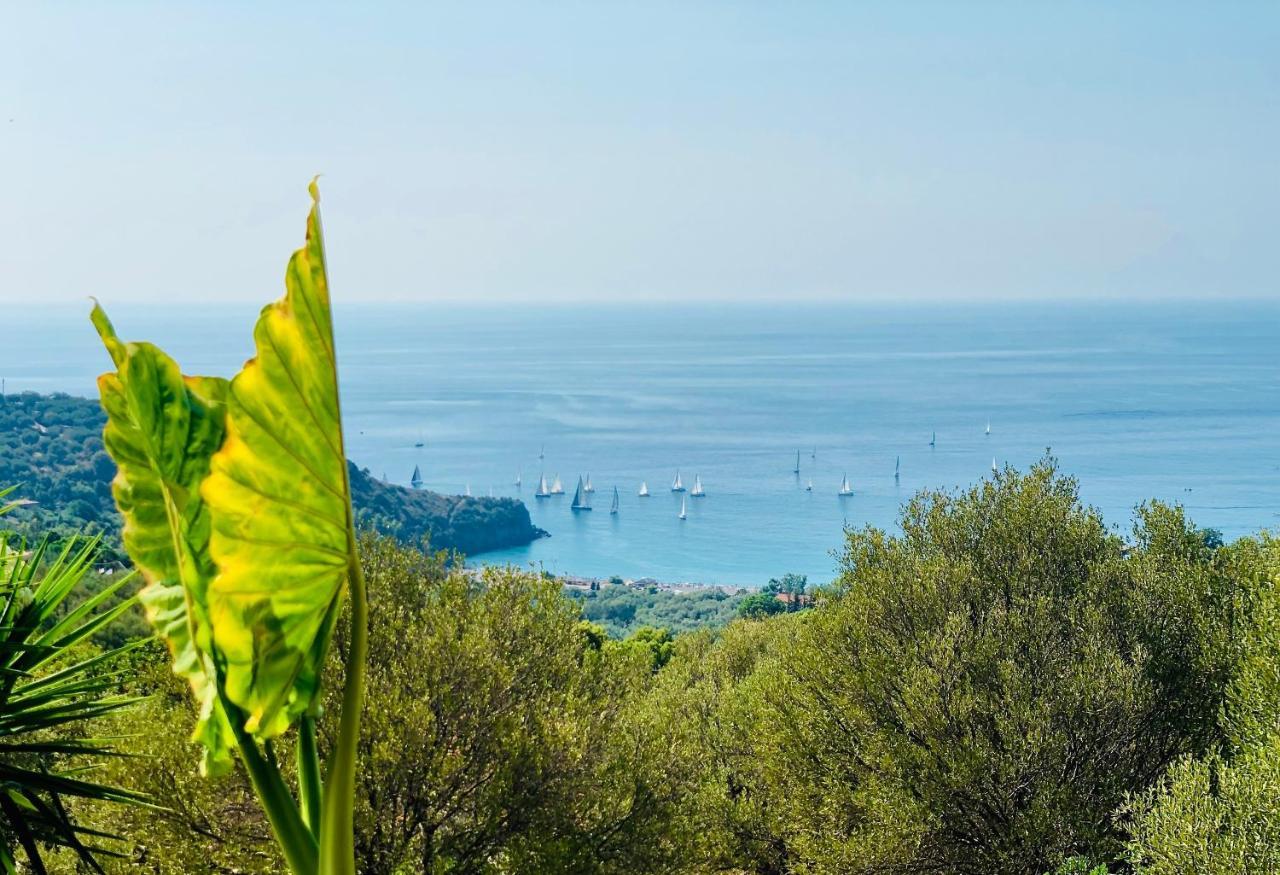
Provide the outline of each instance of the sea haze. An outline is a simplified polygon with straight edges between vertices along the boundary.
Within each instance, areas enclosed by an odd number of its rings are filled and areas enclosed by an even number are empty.
[[[1153,498],[1184,503],[1194,520],[1231,538],[1280,524],[1280,304],[1240,303],[952,307],[594,308],[465,309],[368,307],[340,309],[338,342],[349,456],[375,474],[406,485],[416,464],[432,490],[520,496],[549,537],[526,547],[478,557],[477,561],[534,564],[558,573],[752,585],[790,571],[829,581],[845,525],[893,527],[902,503],[918,489],[964,487],[990,474],[992,460],[1024,469],[1051,449],[1064,471],[1079,477],[1083,498],[1127,531],[1135,504]],[[108,364],[82,313],[11,313],[0,368],[8,389],[94,394],[94,376]],[[257,308],[239,306],[191,314],[154,307],[110,307],[122,337],[155,340],[191,371],[231,374],[251,351],[250,326]],[[668,490],[678,467],[687,486],[700,474],[708,496],[687,499],[688,520],[677,519],[681,498]],[[568,508],[577,477],[589,473],[596,490],[590,514]],[[567,495],[535,501],[537,479],[561,477]],[[844,499],[835,494],[846,472],[856,493]],[[620,514],[608,514],[613,487],[620,491]],[[647,481],[652,498],[636,497],[640,481]]]

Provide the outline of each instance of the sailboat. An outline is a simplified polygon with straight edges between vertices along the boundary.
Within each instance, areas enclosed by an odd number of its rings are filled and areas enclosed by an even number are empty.
[[[695,482],[692,490],[690,494],[693,497],[705,497],[705,492],[700,479],[700,475],[695,475]]]
[[[471,488],[468,482],[465,487],[465,493],[464,493],[466,497],[471,497],[472,493]]]
[[[639,489],[638,496],[641,497],[650,497],[650,493],[647,486],[647,482],[643,481],[642,482]]]
[[[678,516],[679,520],[683,520],[687,519],[686,499],[682,496],[682,502],[680,512]]]
[[[579,477],[571,506],[571,510],[575,512],[592,510],[590,503],[589,495],[584,490],[583,477]]]
[[[809,479],[806,486],[805,491],[808,492],[813,492],[813,484],[812,479]]]
[[[541,445],[539,455],[538,457],[540,461],[544,460],[545,456],[545,445]]]
[[[894,477],[895,481],[899,480],[900,476],[900,456],[895,456],[895,466]]]
[[[795,466],[792,472],[798,475],[800,472],[800,451],[797,449],[796,456]]]
[[[998,466],[997,461],[995,457],[993,457],[992,462],[992,473],[998,473]]]
[[[550,494],[555,495],[559,495],[565,493],[560,479],[558,473],[554,478],[554,480],[550,490]]]
[[[424,447],[424,443],[425,441],[424,436],[420,436],[419,440],[415,442],[414,447],[416,448],[420,448]]]
[[[853,491],[852,487],[847,477],[847,473],[842,477],[842,482],[838,494],[843,497],[852,495]]]
[[[685,492],[685,488],[683,484],[679,470],[677,469],[671,488],[671,492]]]
[[[988,437],[991,433],[991,428],[990,421],[988,421],[986,425],[985,433]]]
[[[539,486],[535,494],[535,498],[542,499],[549,497],[551,493],[549,491],[545,474],[540,476]]]
[[[518,470],[517,476],[515,479],[514,484],[516,489],[519,490],[522,488],[522,477],[520,472]]]
[[[811,456],[811,460],[816,460],[816,446],[815,446],[812,451]]]
[[[591,482],[591,479],[589,473],[586,476],[584,487],[584,493],[593,493],[595,490]]]
[[[410,481],[411,486],[415,489],[418,489],[422,487],[423,481],[419,466],[415,465]]]
[[[610,511],[610,515],[617,515],[619,512],[619,493],[617,488],[615,485],[613,492],[613,496]]]
[[[936,431],[932,433],[931,438],[929,445],[931,447],[936,447]]]

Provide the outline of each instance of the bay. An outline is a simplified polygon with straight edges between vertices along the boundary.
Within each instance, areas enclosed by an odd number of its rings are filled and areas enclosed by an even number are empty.
[[[1116,529],[1127,530],[1136,503],[1153,498],[1182,503],[1196,522],[1233,538],[1280,524],[1280,303],[1189,304],[663,306],[464,307],[368,305],[339,308],[339,353],[349,457],[392,482],[406,484],[416,464],[432,490],[518,496],[551,537],[475,560],[533,565],[555,573],[751,585],[790,571],[829,581],[845,525],[893,528],[903,502],[921,488],[963,488],[991,474],[992,463],[1025,468],[1050,452]],[[82,311],[9,307],[0,369],[7,391],[57,391],[93,396],[95,376],[108,364]],[[152,339],[176,356],[188,372],[231,374],[251,352],[250,328],[258,307],[239,304],[196,308],[108,306],[123,337]],[[595,489],[592,512],[573,514],[568,505],[577,477],[589,473]],[[568,495],[538,501],[532,496],[540,474],[562,477]],[[687,486],[699,475],[708,495],[698,499],[668,491],[678,468]],[[607,513],[614,486],[620,493],[620,514]],[[855,495],[835,494],[847,474]],[[644,480],[653,496],[635,494]],[[689,518],[677,519],[682,498]]]

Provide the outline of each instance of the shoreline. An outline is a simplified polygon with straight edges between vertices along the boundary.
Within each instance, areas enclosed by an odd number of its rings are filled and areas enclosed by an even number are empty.
[[[466,571],[474,577],[482,575],[485,568],[515,567],[520,570],[548,574],[568,589],[589,591],[607,586],[622,586],[633,589],[653,590],[676,593],[692,593],[718,589],[728,594],[761,590],[761,585],[698,582],[692,581],[662,581],[652,577],[624,578],[619,575],[602,577],[571,574],[554,574],[532,566],[520,566],[513,563],[487,563],[479,562],[472,564],[471,557],[467,557]]]

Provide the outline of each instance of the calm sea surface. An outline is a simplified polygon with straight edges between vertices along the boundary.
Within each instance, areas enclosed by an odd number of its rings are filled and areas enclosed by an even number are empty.
[[[1118,527],[1128,527],[1134,504],[1153,497],[1183,503],[1198,524],[1221,529],[1228,538],[1280,525],[1280,304],[1227,305],[721,308],[373,309],[339,312],[339,351],[349,455],[375,474],[405,484],[417,464],[431,490],[519,496],[551,537],[524,548],[479,556],[479,561],[534,563],[553,571],[589,575],[651,576],[662,580],[755,584],[789,571],[829,580],[845,524],[893,527],[902,502],[919,488],[966,486],[989,474],[993,460],[1025,468],[1051,448],[1065,471],[1078,477],[1083,497]],[[93,378],[108,363],[82,312],[21,312],[10,307],[0,361],[7,388],[95,395]],[[122,337],[154,340],[176,356],[188,372],[231,374],[249,354],[253,306],[223,307],[200,314],[121,305],[110,309]],[[570,495],[579,475],[591,474],[594,512],[571,514],[569,495],[536,502],[532,495],[541,472],[560,477]],[[699,474],[708,496],[688,501],[688,520],[677,519],[682,497],[668,491],[677,468],[688,486]],[[845,473],[856,493],[847,499],[835,494]],[[619,515],[607,513],[614,486],[622,495]],[[653,497],[637,498],[640,481],[647,481]]]

